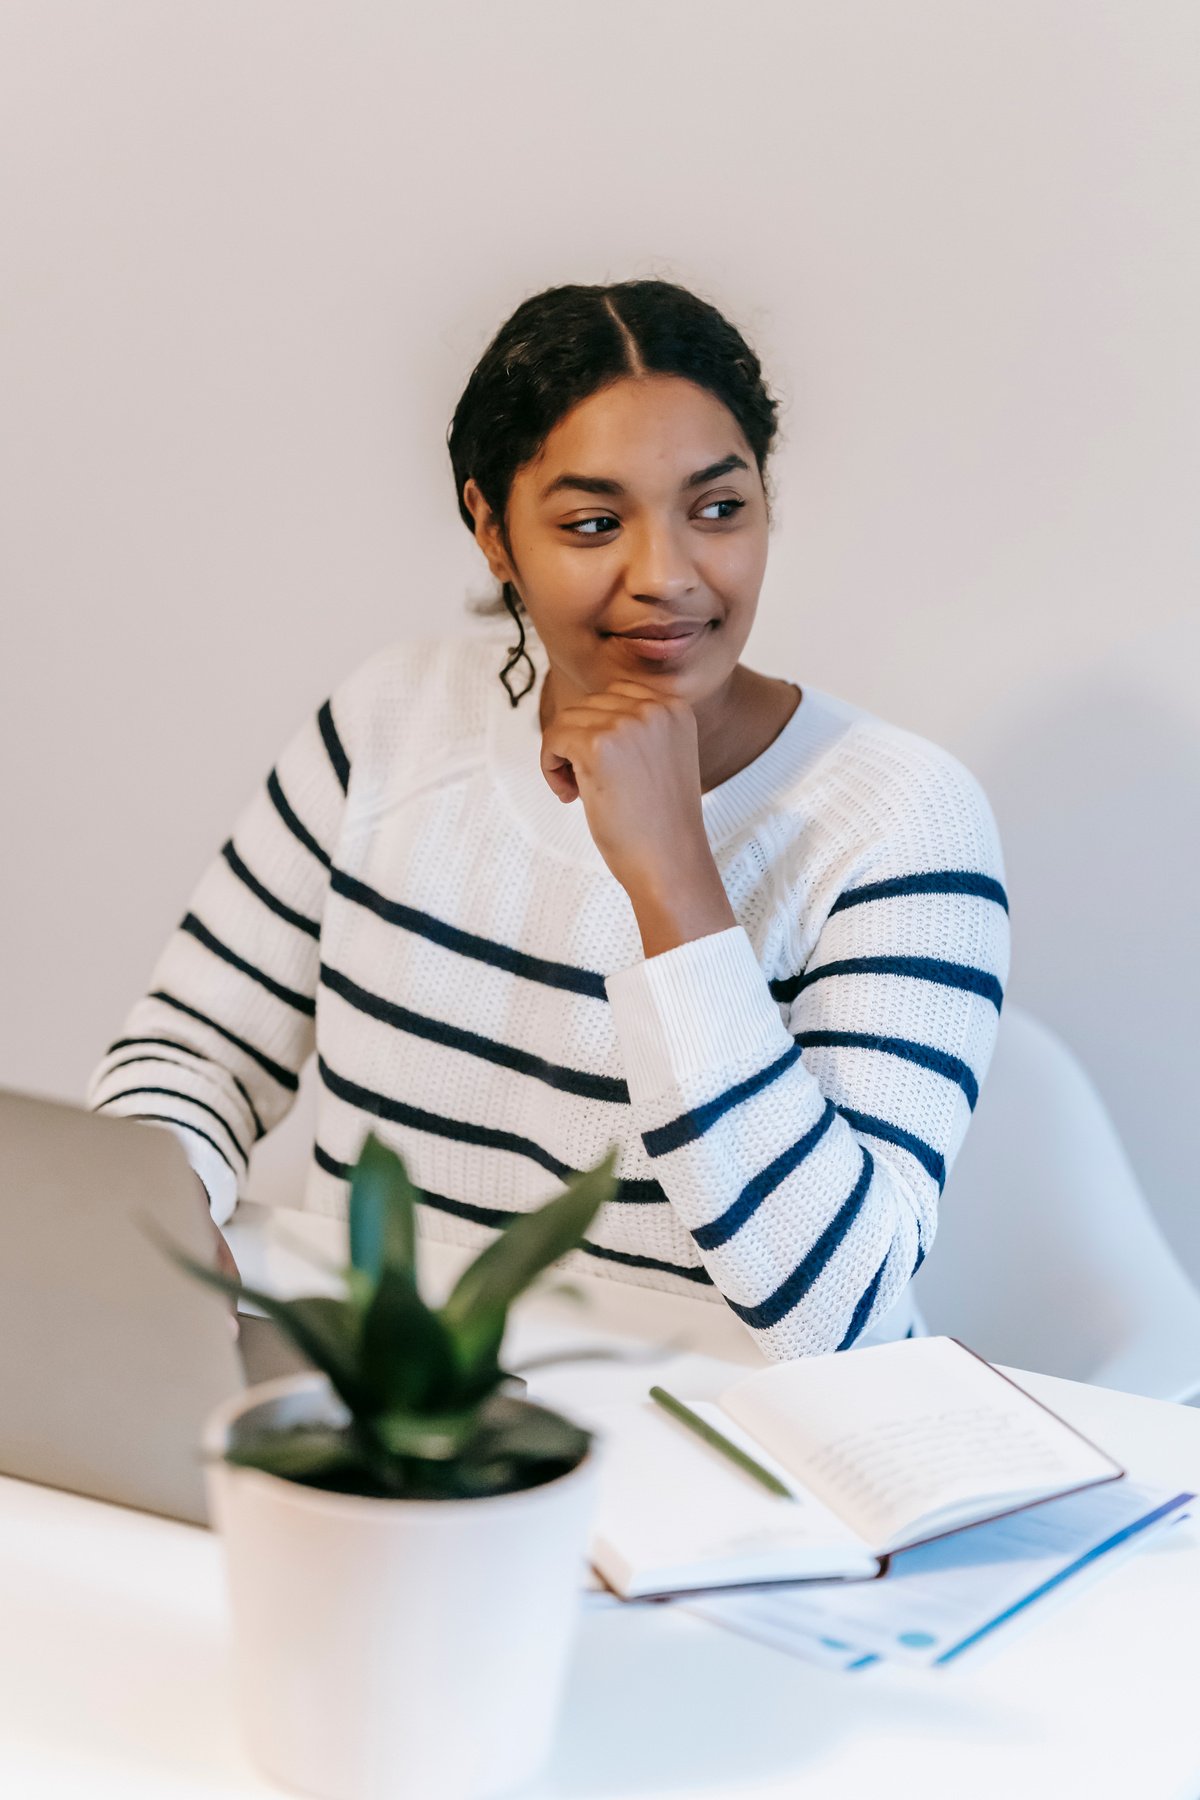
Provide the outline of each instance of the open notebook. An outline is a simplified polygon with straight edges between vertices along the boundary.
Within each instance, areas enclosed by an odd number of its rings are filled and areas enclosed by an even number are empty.
[[[610,1409],[601,1418],[600,1497],[590,1550],[591,1562],[612,1589],[627,1598],[801,1579],[868,1579],[885,1573],[888,1554],[1059,1495],[1122,1476],[1120,1465],[955,1339],[930,1336],[776,1365],[737,1381],[716,1402],[687,1404],[784,1482],[794,1497],[776,1496],[650,1401]]]

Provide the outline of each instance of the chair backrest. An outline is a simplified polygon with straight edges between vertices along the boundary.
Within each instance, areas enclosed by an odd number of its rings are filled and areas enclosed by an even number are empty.
[[[916,1296],[930,1330],[957,1336],[990,1360],[1167,1399],[1185,1399],[1200,1389],[1200,1297],[1156,1225],[1100,1096],[1075,1057],[1055,1035],[1019,1008],[1008,1005],[974,1119],[947,1182],[936,1241],[914,1284]]]

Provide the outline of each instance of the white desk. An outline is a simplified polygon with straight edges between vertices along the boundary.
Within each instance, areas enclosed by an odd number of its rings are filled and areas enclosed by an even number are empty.
[[[849,1675],[822,1670],[737,1638],[669,1607],[602,1610],[584,1613],[554,1761],[525,1800],[949,1800],[1196,1800],[1200,1792],[1200,1530],[1186,1523],[1062,1603],[1050,1603],[955,1666],[929,1673],[880,1667]],[[202,1800],[283,1793],[255,1775],[241,1748],[232,1709],[226,1605],[219,1539],[201,1530],[0,1477],[0,1795],[15,1800]],[[681,1394],[711,1392],[743,1366],[760,1359],[738,1322],[722,1308],[588,1279],[586,1307],[548,1295],[530,1297],[517,1316],[508,1360],[568,1342],[632,1343],[687,1333],[695,1354],[638,1365],[576,1364],[539,1378],[539,1388],[583,1417],[591,1406],[665,1376]],[[1026,1374],[1022,1383],[1149,1481],[1200,1490],[1200,1412]],[[246,1278],[258,1278],[265,1254],[251,1221],[230,1229]],[[314,1220],[300,1228],[336,1247],[344,1229]],[[265,1257],[281,1283],[296,1271],[269,1245]],[[439,1252],[428,1259],[439,1282],[459,1258]]]

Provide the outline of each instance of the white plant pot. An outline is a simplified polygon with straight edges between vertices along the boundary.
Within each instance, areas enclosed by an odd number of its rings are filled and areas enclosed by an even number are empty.
[[[313,1371],[264,1383],[222,1404],[206,1419],[203,1435],[209,1518],[224,1540],[233,1621],[234,1677],[243,1742],[263,1773],[319,1800],[486,1800],[528,1781],[548,1755],[576,1619],[594,1490],[593,1456],[564,1477],[531,1489],[484,1499],[433,1501],[390,1500],[326,1492],[220,1460],[239,1422],[276,1429],[314,1420],[341,1422],[348,1416],[324,1375]]]

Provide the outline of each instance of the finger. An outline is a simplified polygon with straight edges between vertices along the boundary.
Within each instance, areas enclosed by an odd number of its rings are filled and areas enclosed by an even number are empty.
[[[583,700],[555,715],[555,719],[573,710],[584,710],[591,708],[611,711],[629,709],[632,703],[657,701],[658,697],[648,690],[629,683],[619,690],[612,685],[588,696]]]
[[[237,1281],[242,1281],[240,1271],[228,1242],[219,1228],[214,1226],[216,1262],[218,1269]]]
[[[578,797],[578,785],[575,779],[573,767],[569,759],[543,749],[541,764],[543,774],[552,790],[563,802],[568,802]]]
[[[617,690],[619,697],[631,702],[640,702],[643,708],[648,701],[652,706],[673,714],[694,712],[690,702],[680,695],[646,688],[643,684],[623,680],[610,685],[610,691]]]
[[[544,732],[544,736],[563,728],[594,728],[611,723],[614,715],[635,716],[637,709],[629,697],[617,697],[608,705],[602,704],[602,697],[597,696],[594,701],[566,708],[556,714]]]
[[[628,694],[632,697],[653,700],[663,704],[671,697],[654,688],[630,678],[618,677],[607,684],[605,689],[591,698],[599,698],[605,694]]]
[[[543,734],[539,755],[540,763],[544,773],[577,763],[584,759],[595,741],[613,729],[614,714],[597,714],[578,722],[557,720]]]
[[[579,797],[578,785],[572,773],[567,773],[561,770],[543,771],[548,784],[559,799],[565,803],[569,803]],[[567,763],[564,770],[569,771],[571,766]]]

